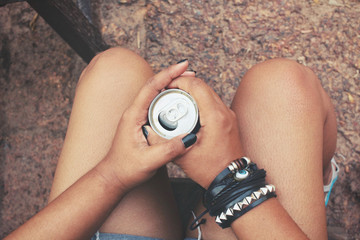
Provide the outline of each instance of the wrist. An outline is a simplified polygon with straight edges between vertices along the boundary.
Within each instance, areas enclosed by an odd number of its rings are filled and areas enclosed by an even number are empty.
[[[112,188],[116,191],[118,191],[122,193],[124,192],[124,193],[130,190],[130,188],[123,180],[119,178],[114,166],[109,156],[107,156],[97,165],[96,165],[94,169],[97,175],[103,182],[107,188]]]
[[[242,157],[231,162],[224,170],[219,173],[211,183],[204,195],[203,203],[210,215],[211,216],[216,216],[216,222],[223,228],[229,227],[234,221],[253,209],[267,200],[276,196],[274,186],[266,183],[265,179],[266,173],[265,169],[260,169],[246,157]],[[191,224],[191,230],[198,226],[194,224],[198,219]]]
[[[212,174],[207,174],[206,179],[204,176],[203,184],[200,184],[205,188],[203,189],[207,189],[209,188],[211,184],[216,178],[223,170],[228,168],[229,164],[237,159],[239,159],[242,158],[238,155],[239,154],[235,155],[240,157],[229,157],[223,158],[228,160],[220,162],[217,164],[216,165],[216,170],[214,170],[213,169]]]

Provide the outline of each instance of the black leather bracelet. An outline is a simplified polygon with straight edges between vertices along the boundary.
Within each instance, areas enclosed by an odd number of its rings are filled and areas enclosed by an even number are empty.
[[[213,188],[213,186],[217,184],[222,181],[225,177],[236,172],[237,170],[241,170],[247,167],[251,162],[248,158],[244,157],[235,160],[226,167],[223,171],[219,173],[210,185],[208,189]]]
[[[262,169],[259,170],[255,164],[251,163],[246,170],[250,172],[249,177],[241,181],[234,180],[233,176],[229,175],[229,177],[224,179],[220,182],[215,185],[213,184],[213,188],[210,188],[205,192],[203,202],[204,200],[204,205],[207,209],[212,208],[220,203],[224,209],[227,204],[234,199],[236,199],[245,192],[249,190],[255,191],[266,184],[265,181],[266,172]],[[210,210],[212,214],[214,211]],[[215,216],[217,214],[215,210],[215,212]]]
[[[268,194],[255,201],[249,205],[245,208],[240,211],[235,211],[233,212],[233,216],[229,216],[228,215],[227,220],[222,220],[221,222],[217,221],[218,225],[223,228],[225,228],[230,227],[233,222],[237,219],[244,215],[246,213],[253,209],[257,206],[269,199],[275,197],[277,197],[276,196],[275,192],[272,192]]]
[[[272,185],[267,185],[265,179],[266,175],[266,171],[262,169],[258,169],[256,164],[250,162],[248,158],[244,157],[233,162],[218,175],[210,185],[206,192],[204,193],[203,202],[207,210],[200,214],[191,224],[190,229],[193,230],[201,224],[204,223],[204,219],[199,221],[204,214],[208,213],[212,216],[216,216],[216,222],[223,228],[230,226],[232,222],[263,202],[269,198],[276,196],[274,192],[276,188]]]

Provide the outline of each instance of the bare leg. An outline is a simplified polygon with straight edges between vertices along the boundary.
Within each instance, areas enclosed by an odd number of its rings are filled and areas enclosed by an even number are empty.
[[[319,234],[326,232],[326,219],[324,203],[323,183],[324,170],[329,169],[331,159],[334,154],[336,142],[336,120],[330,100],[321,86],[320,82],[311,70],[295,62],[281,59],[276,59],[256,66],[246,74],[237,93],[232,106],[238,117],[241,137],[245,153],[257,163],[268,171],[268,181],[277,187],[278,198],[290,215],[304,232],[312,239],[320,239]]]
[[[326,219],[324,202],[323,183],[327,183],[331,171],[330,160],[334,154],[336,143],[336,120],[331,102],[321,86],[319,81],[310,69],[289,60],[275,59],[254,66],[243,78],[233,101],[232,108],[237,115],[243,147],[245,154],[267,172],[267,181],[275,185],[280,202],[303,231],[312,239],[320,239],[326,232]],[[202,228],[204,239],[231,239],[235,237],[229,229],[223,230],[215,225],[214,220],[209,218]]]
[[[78,179],[97,164],[107,153],[110,147],[119,121],[125,109],[129,106],[143,84],[153,73],[147,62],[131,51],[119,48],[115,48],[106,51],[96,56],[82,73],[76,91],[75,99],[63,148],[58,163],[50,197],[50,202],[59,195]],[[126,195],[109,217],[100,230],[101,232],[118,233],[156,237],[167,239],[180,239],[182,235],[182,229],[180,220],[167,176],[166,169],[162,169],[151,180],[135,189]]]

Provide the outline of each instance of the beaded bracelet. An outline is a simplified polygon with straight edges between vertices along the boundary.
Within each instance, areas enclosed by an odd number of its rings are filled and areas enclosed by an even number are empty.
[[[219,174],[217,176],[210,185],[209,188],[209,189],[213,187],[213,185],[217,184],[230,174],[234,174],[235,173],[239,170],[243,170],[245,168],[251,163],[250,159],[246,157],[244,157],[235,160],[229,164],[227,168],[226,168]]]

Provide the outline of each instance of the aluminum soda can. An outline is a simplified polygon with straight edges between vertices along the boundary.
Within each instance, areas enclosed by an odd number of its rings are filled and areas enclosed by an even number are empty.
[[[178,89],[170,89],[162,92],[154,98],[150,106],[148,113],[148,117],[150,125],[155,132],[163,138],[170,139],[179,135],[186,133],[190,133],[198,130],[199,126],[199,120],[198,107],[194,99],[186,92],[182,90]]]

